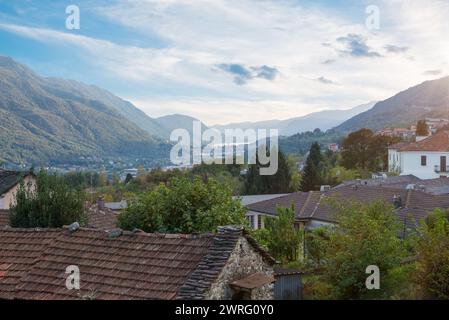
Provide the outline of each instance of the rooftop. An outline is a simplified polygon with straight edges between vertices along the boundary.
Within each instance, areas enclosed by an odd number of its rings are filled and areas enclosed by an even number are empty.
[[[129,232],[119,230],[105,231],[96,229],[80,228],[71,232],[69,228],[59,229],[14,229],[6,227],[0,230],[0,299],[35,299],[39,300],[62,299],[202,299],[206,290],[218,275],[226,263],[239,238],[244,236],[263,257],[274,263],[273,259],[255,243],[246,232],[238,228],[222,227],[217,234],[190,235],[178,234],[150,234],[139,231]],[[72,264],[80,268],[81,290],[68,290],[65,285],[66,278],[65,269]]]
[[[394,199],[400,197],[401,201],[400,205],[395,212],[399,220],[407,224],[407,226],[415,226],[424,217],[435,208],[444,208],[449,207],[449,195],[434,195],[424,192],[416,190],[408,190],[404,188],[394,188],[390,186],[349,185],[336,188],[323,192],[319,191],[301,192],[293,193],[286,196],[257,203],[247,206],[249,210],[276,216],[276,206],[289,207],[294,206],[297,220],[316,220],[333,223],[336,221],[335,212],[326,200],[330,198],[337,199],[343,201],[357,201],[365,203],[381,200],[394,205]],[[407,215],[408,221],[405,221]]]
[[[445,130],[442,130],[418,142],[412,142],[405,145],[399,148],[398,147],[398,151],[430,151],[445,152],[449,152],[449,131]]]
[[[18,171],[12,171],[1,169],[0,170],[0,196],[8,191],[20,182],[21,179],[25,176],[29,174],[29,173]]]

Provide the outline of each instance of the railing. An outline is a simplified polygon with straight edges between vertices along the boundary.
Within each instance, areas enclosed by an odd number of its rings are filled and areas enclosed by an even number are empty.
[[[441,168],[440,165],[435,165],[435,172],[438,173],[449,173],[449,166],[448,166]],[[442,169],[444,170],[441,170]]]

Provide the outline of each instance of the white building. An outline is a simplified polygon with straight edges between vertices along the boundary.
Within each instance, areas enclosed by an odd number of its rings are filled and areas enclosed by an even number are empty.
[[[449,154],[449,131],[440,131],[420,141],[409,143],[400,143],[390,146],[388,150],[388,163],[389,171],[398,173],[401,175],[407,175],[411,174],[421,179],[430,179],[449,176],[449,168],[448,164]]]

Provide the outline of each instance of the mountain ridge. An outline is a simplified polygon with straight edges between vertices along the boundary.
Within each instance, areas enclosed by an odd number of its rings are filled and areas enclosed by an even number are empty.
[[[167,147],[159,138],[150,134],[125,117],[117,110],[117,106],[112,106],[103,98],[96,100],[88,99],[89,95],[82,91],[89,86],[70,80],[57,80],[53,78],[45,78],[38,75],[32,70],[8,57],[0,57],[0,116],[2,120],[0,124],[0,160],[16,163],[27,162],[42,162],[58,160],[70,160],[81,155],[108,156],[142,156],[155,157],[155,150],[159,148],[166,149]],[[117,102],[123,100],[110,94]],[[74,90],[77,85],[79,90]]]

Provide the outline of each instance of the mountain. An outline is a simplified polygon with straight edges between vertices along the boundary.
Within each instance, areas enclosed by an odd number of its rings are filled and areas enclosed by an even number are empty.
[[[165,128],[169,132],[166,134],[167,140],[169,137],[171,132],[176,129],[186,129],[190,133],[191,137],[193,133],[193,122],[199,120],[193,117],[188,116],[179,114],[171,114],[173,115],[168,115],[160,117],[155,119],[156,123]],[[201,122],[202,132],[208,128]]]
[[[403,91],[386,100],[378,102],[373,108],[365,112],[361,113],[337,126],[335,130],[342,132],[348,132],[357,130],[364,127],[375,130],[390,126],[408,126],[417,122],[417,120],[428,117],[441,118],[449,118],[449,76],[435,80],[427,81]]]
[[[283,136],[290,136],[301,132],[312,131],[317,128],[321,129],[323,132],[340,124],[350,118],[373,107],[376,102],[371,102],[346,110],[327,110],[308,114],[304,116],[292,118],[285,120],[273,120],[257,122],[250,122],[234,123],[226,125],[219,125],[213,127],[222,130],[229,128],[237,128],[246,129],[250,128],[255,129],[273,129],[277,128],[279,130],[279,134]]]
[[[67,80],[41,77],[25,66],[8,57],[0,57],[0,160],[16,163],[27,162],[41,163],[49,161],[69,161],[81,156],[142,157],[155,158],[168,155],[168,146],[129,119],[140,114],[134,106],[102,89]],[[139,125],[151,127],[153,122],[144,120]],[[159,128],[158,124],[154,122],[155,128]]]
[[[168,130],[164,127],[158,124],[156,120],[152,118],[129,102],[122,99],[103,89],[93,85],[88,85],[72,80],[68,80],[56,78],[48,78],[44,85],[47,91],[59,97],[79,101],[83,103],[91,101],[98,101],[114,109],[124,117],[135,124],[140,128],[148,132],[150,134],[165,139],[169,136]]]

